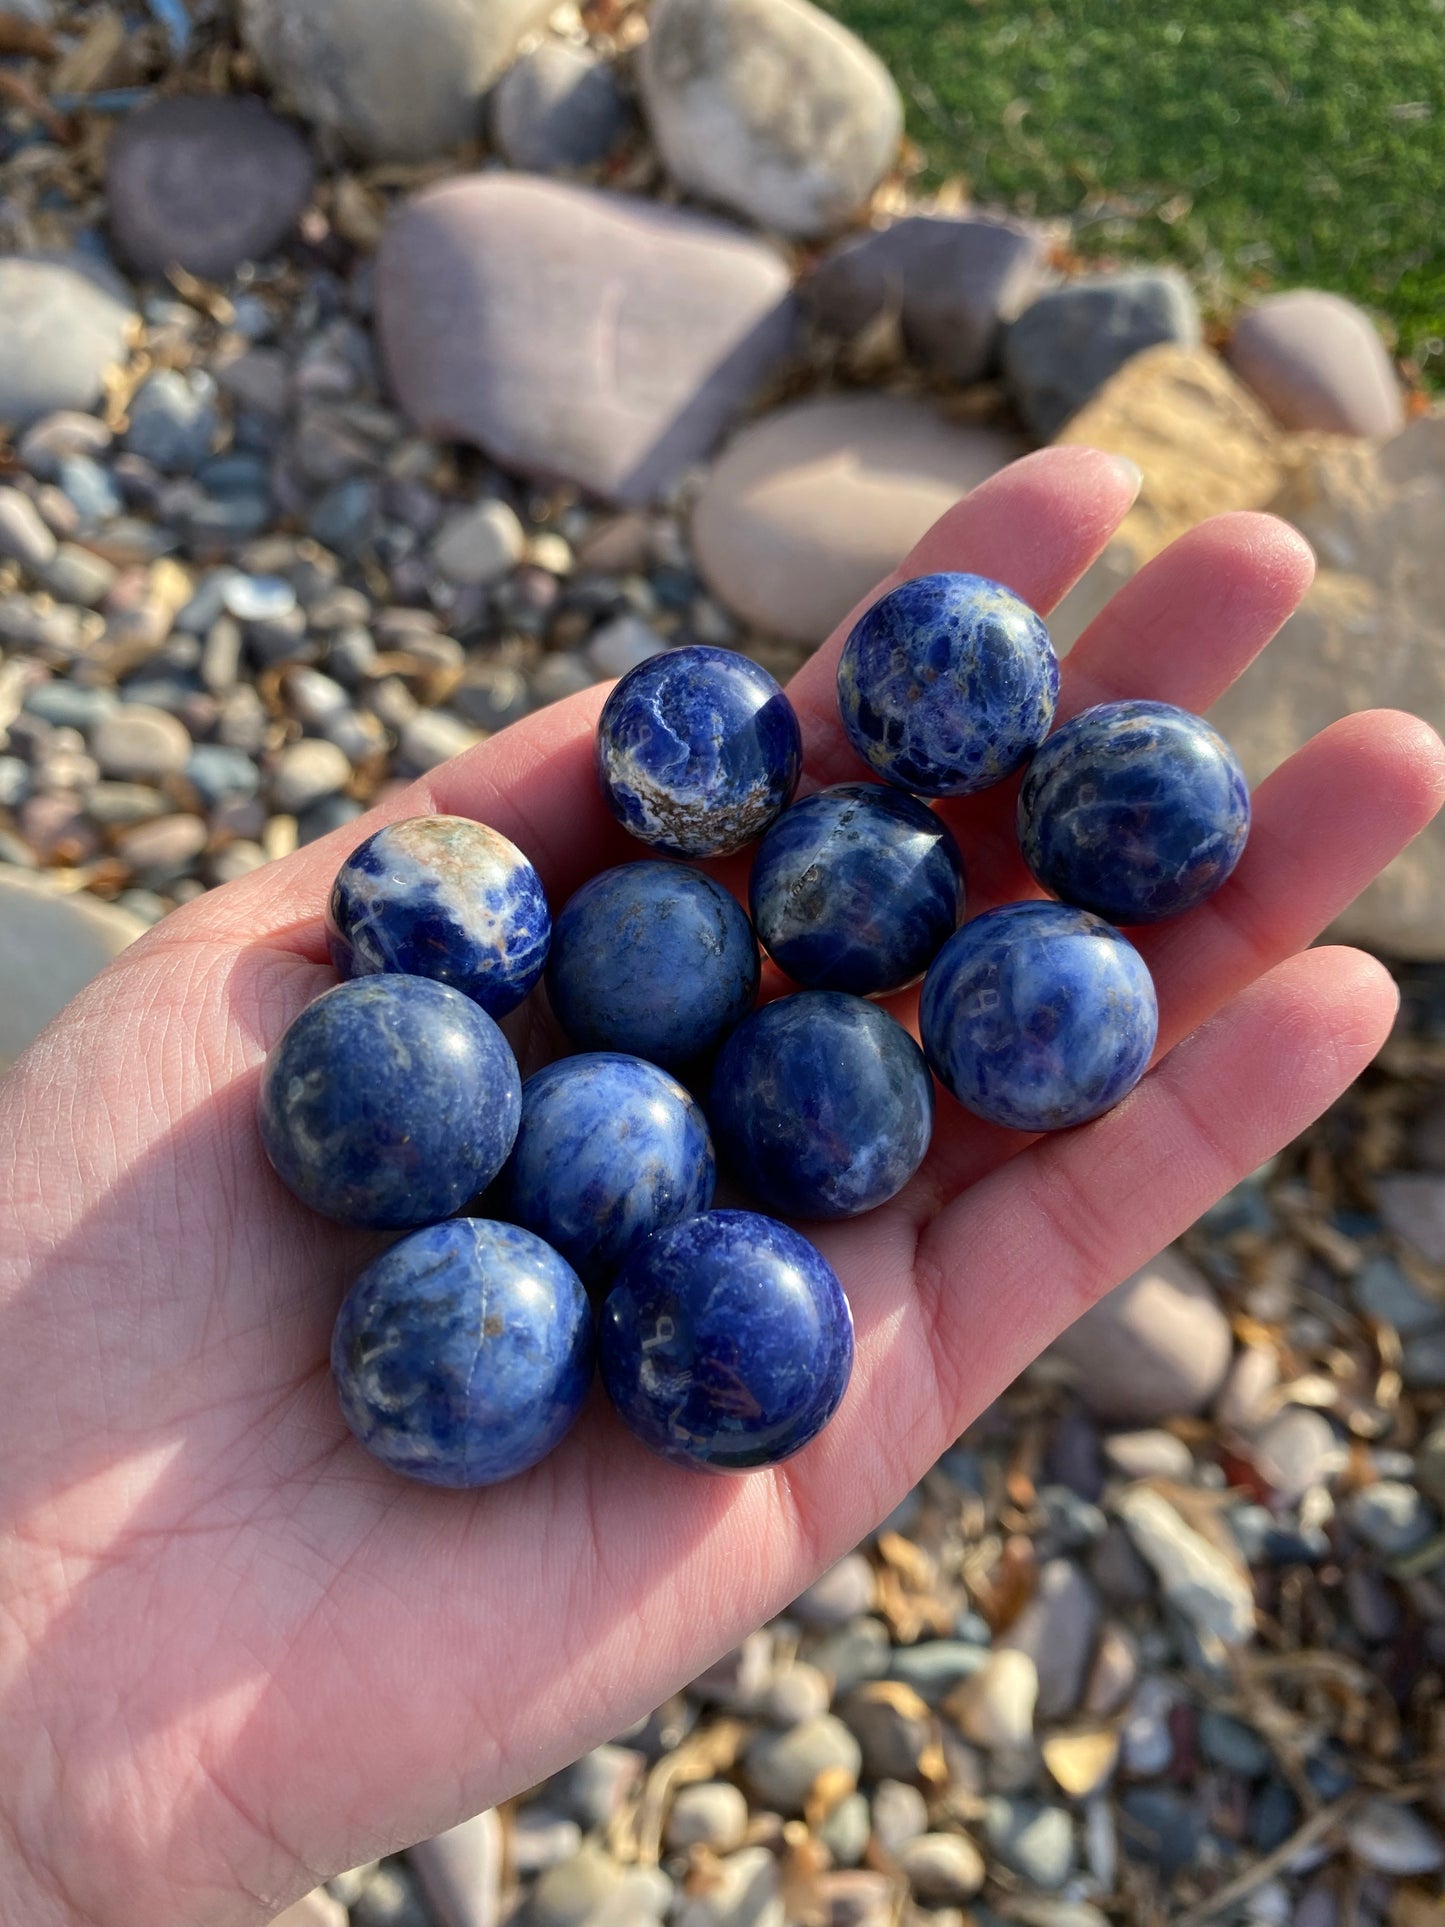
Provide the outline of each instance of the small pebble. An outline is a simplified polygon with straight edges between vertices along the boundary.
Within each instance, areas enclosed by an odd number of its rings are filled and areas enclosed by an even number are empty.
[[[1072,1870],[1074,1858],[1073,1824],[1067,1810],[1031,1798],[994,1796],[986,1802],[984,1826],[989,1847],[1007,1868],[1037,1887],[1053,1891],[1063,1886]]]
[[[50,564],[56,552],[55,537],[28,496],[14,488],[0,487],[0,558],[16,561],[32,573],[38,573]]]
[[[1445,1867],[1445,1838],[1413,1807],[1392,1802],[1382,1795],[1369,1799],[1346,1823],[1345,1834],[1351,1853],[1363,1865],[1398,1879],[1431,1875]]]
[[[577,1821],[584,1831],[602,1827],[615,1815],[640,1784],[647,1763],[642,1753],[609,1744],[591,1750],[551,1782],[548,1798],[553,1805]]]
[[[525,545],[525,534],[515,512],[501,500],[484,500],[456,515],[444,525],[432,545],[432,559],[440,574],[453,584],[489,586],[503,580],[520,561]]]
[[[928,1825],[927,1804],[921,1791],[911,1783],[885,1778],[878,1783],[872,1795],[872,1833],[882,1851],[894,1857],[910,1842],[926,1832]]]
[[[174,716],[144,705],[126,704],[103,718],[95,727],[90,738],[90,748],[104,775],[127,780],[159,780],[182,771],[193,748],[188,731]]]
[[[852,1776],[855,1781],[862,1768],[862,1751],[858,1740],[840,1718],[824,1714],[783,1734],[762,1733],[750,1744],[744,1757],[745,1772],[760,1798],[784,1816],[801,1813],[819,1776],[828,1770]]]
[[[781,1893],[781,1871],[776,1857],[763,1846],[746,1848],[722,1860],[710,1869],[707,1883],[688,1895],[674,1919],[675,1927],[785,1927],[786,1914]]]
[[[775,1672],[754,1702],[759,1716],[778,1726],[796,1726],[827,1711],[832,1696],[828,1677],[815,1667],[804,1662],[796,1662]]]
[[[582,1832],[577,1823],[539,1805],[528,1805],[514,1812],[509,1840],[510,1863],[517,1874],[524,1877],[540,1874],[573,1858],[582,1846]]]
[[[858,1864],[867,1849],[871,1831],[871,1819],[868,1801],[865,1795],[856,1792],[839,1801],[818,1830],[819,1837],[827,1848],[835,1866],[852,1867]]]
[[[729,1853],[741,1844],[748,1825],[747,1800],[738,1788],[726,1782],[714,1781],[684,1786],[675,1795],[668,1816],[665,1832],[666,1844],[677,1851],[699,1844],[720,1855]]]
[[[847,1555],[798,1596],[789,1610],[791,1615],[807,1626],[821,1628],[846,1624],[871,1610],[874,1597],[874,1576],[871,1564],[861,1553],[855,1552]]]
[[[946,1708],[966,1738],[988,1749],[1019,1747],[1031,1739],[1039,1682],[1038,1670],[1028,1653],[1009,1649],[991,1651],[985,1664],[961,1685],[950,1698]]]
[[[961,1834],[925,1833],[906,1843],[897,1857],[915,1895],[925,1902],[938,1903],[961,1902],[972,1898],[982,1887],[985,1876],[984,1858],[974,1843]]]
[[[351,779],[351,767],[344,753],[334,745],[319,739],[304,738],[289,745],[278,754],[271,772],[270,790],[274,803],[280,810],[294,814],[337,792]]]
[[[472,747],[481,740],[476,731],[442,710],[419,710],[402,727],[399,733],[398,754],[407,767],[419,774],[424,774]]]
[[[587,645],[586,658],[598,676],[609,678],[619,677],[642,662],[665,651],[666,645],[662,638],[643,621],[632,615],[620,615],[603,625],[593,633]]]
[[[1183,1441],[1161,1429],[1112,1434],[1103,1441],[1103,1455],[1115,1473],[1132,1480],[1156,1478],[1188,1483],[1194,1471],[1193,1455]]]
[[[1362,1540],[1386,1558],[1404,1557],[1425,1543],[1440,1527],[1439,1518],[1415,1488],[1400,1481],[1384,1480],[1353,1493],[1342,1509],[1344,1518]]]

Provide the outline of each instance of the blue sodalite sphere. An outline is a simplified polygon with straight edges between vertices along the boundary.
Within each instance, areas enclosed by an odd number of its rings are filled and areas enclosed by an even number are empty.
[[[1059,684],[1058,662],[1044,624],[1028,605],[1000,583],[973,575],[939,573],[906,582],[883,597],[862,616],[845,643],[838,670],[839,707],[845,730],[856,751],[881,779],[917,795],[958,796],[984,789],[1006,777],[1031,755],[1051,725]]]
[[[967,1109],[990,1122],[1025,1131],[1048,1131],[1077,1125],[1112,1107],[1135,1085],[1148,1065],[1156,1041],[1158,1017],[1154,985],[1142,956],[1115,928],[1089,913],[1054,903],[1028,902],[1003,906],[966,923],[945,945],[926,975],[920,1006],[920,1030],[929,1062],[940,1079]]]
[[[831,1267],[801,1235],[771,1219],[743,1210],[709,1211],[660,1231],[639,1247],[620,1274],[603,1307],[599,1330],[599,1360],[605,1387],[629,1430],[663,1458],[701,1470],[742,1471],[776,1463],[804,1447],[833,1416],[846,1390],[853,1362],[853,1328],[848,1302]]]
[[[330,989],[299,1014],[270,1053],[262,1077],[258,1117],[264,1148],[280,1179],[311,1209],[347,1225],[399,1229],[432,1223],[458,1211],[496,1176],[511,1149],[521,1112],[521,1081],[512,1051],[490,1016],[456,990],[417,976],[365,977]]]
[[[607,1280],[640,1242],[658,1228],[709,1208],[717,1173],[707,1121],[693,1097],[667,1072],[634,1056],[598,1052],[559,1060],[532,1076],[523,1087],[521,1125],[503,1181],[510,1216],[554,1245],[590,1286]]]
[[[875,1005],[838,992],[802,992],[767,1005],[741,1024],[717,1056],[707,1108],[721,1156],[758,1201],[789,1216],[835,1220],[870,1210],[895,1195],[919,1167],[929,1147],[934,1113],[933,1085],[921,1050],[899,1023]]]
[[[608,697],[599,720],[596,748],[597,778],[608,809],[634,837],[668,854],[712,857],[737,851],[760,836],[793,795],[801,769],[801,736],[795,712],[778,683],[758,664],[727,649],[692,645],[653,656],[626,672]]]
[[[871,996],[896,991],[916,981],[958,923],[964,904],[963,862],[953,836],[929,808],[912,797],[876,784],[846,784],[823,790],[789,807],[767,832],[753,860],[749,902],[760,941],[778,966],[800,986]]]
[[[1086,709],[1042,745],[1025,775],[1018,802],[1018,833],[1025,860],[1038,882],[1056,898],[1121,924],[1153,922],[1192,909],[1227,880],[1243,853],[1252,811],[1248,787],[1233,750],[1203,718],[1169,704],[1129,699]]]
[[[462,991],[496,1018],[518,1006],[543,972],[552,928],[547,902],[538,874],[523,853],[498,832],[470,819],[438,815],[406,819],[380,828],[353,852],[337,875],[328,906],[328,934],[333,964],[344,979],[391,972],[432,978]]]
[[[592,1312],[581,1282],[559,1254],[525,1228],[467,1218],[427,1227],[404,1238],[362,1272],[342,1304],[333,1333],[331,1364],[345,1420],[361,1444],[392,1471],[438,1486],[461,1488],[493,1484],[524,1471],[554,1449],[575,1420],[589,1388],[595,1360]]]
[[[753,1009],[761,976],[758,948],[746,914],[726,890],[701,872],[672,862],[646,861],[616,867],[591,879],[570,898],[556,920],[546,984],[553,1011],[572,1043],[580,1049],[621,1051],[676,1069],[706,1055]]]

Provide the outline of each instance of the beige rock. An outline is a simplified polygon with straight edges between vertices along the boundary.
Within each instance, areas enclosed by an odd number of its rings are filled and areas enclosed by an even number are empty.
[[[1311,289],[1295,289],[1271,296],[1240,318],[1227,351],[1231,364],[1275,417],[1287,427],[1366,436],[1389,436],[1404,426],[1401,387],[1379,334],[1369,316],[1339,295]]]
[[[966,1738],[975,1744],[990,1749],[1022,1746],[1031,1738],[1039,1685],[1037,1668],[1028,1653],[1002,1647],[993,1651],[983,1667],[958,1687],[946,1703],[946,1709]]]
[[[0,876],[0,1070],[4,1069],[78,992],[125,946],[141,934],[146,926],[128,912],[85,895],[62,895],[44,882],[8,868]]]
[[[1042,1741],[1041,1752],[1048,1771],[1064,1793],[1073,1799],[1084,1799],[1097,1791],[1111,1776],[1118,1759],[1119,1736],[1112,1726],[1099,1725],[1051,1735]]]
[[[1070,1367],[1080,1396],[1096,1416],[1111,1421],[1148,1423],[1203,1410],[1217,1393],[1231,1361],[1231,1329],[1205,1277],[1180,1253],[1170,1248],[1120,1284],[1055,1341],[1052,1355]]]
[[[1024,451],[1022,442],[998,429],[957,425],[922,401],[875,394],[810,400],[779,410],[740,432],[715,465],[695,506],[692,534],[698,561],[713,592],[743,620],[770,634],[814,644],[821,640],[957,499]]]

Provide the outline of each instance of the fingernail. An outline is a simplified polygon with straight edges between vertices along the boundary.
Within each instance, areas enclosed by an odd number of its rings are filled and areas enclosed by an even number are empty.
[[[1137,499],[1144,483],[1144,473],[1139,464],[1126,456],[1111,453],[1110,460],[1129,485],[1131,502]]]

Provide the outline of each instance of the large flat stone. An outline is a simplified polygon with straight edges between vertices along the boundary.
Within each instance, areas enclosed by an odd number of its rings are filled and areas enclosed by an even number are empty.
[[[568,481],[613,502],[640,503],[656,497],[702,456],[792,346],[798,321],[785,264],[771,249],[719,222],[624,197],[532,178],[492,174],[451,180],[414,198],[386,232],[379,250],[377,282],[378,321],[387,371],[402,409],[424,433],[476,444],[508,467],[538,479]]]
[[[7,867],[0,870],[0,1070],[4,1069],[87,983],[117,954],[144,931],[145,926],[129,912],[82,894],[62,894],[41,880]]]
[[[738,615],[762,632],[801,642],[819,643],[953,502],[1023,451],[1023,444],[1002,430],[953,424],[926,402],[878,394],[808,400],[781,410],[744,429],[717,461],[699,497],[691,529],[697,558],[713,592]]]

